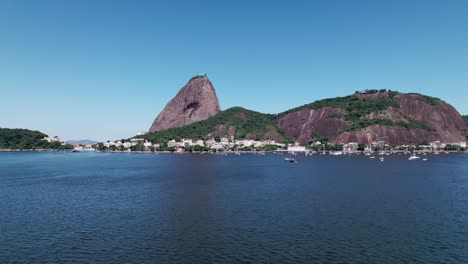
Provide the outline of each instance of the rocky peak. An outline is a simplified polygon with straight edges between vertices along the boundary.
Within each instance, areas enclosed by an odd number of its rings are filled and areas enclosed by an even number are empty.
[[[160,131],[170,128],[181,127],[199,121],[204,120],[214,115],[220,111],[220,105],[214,88],[211,82],[206,75],[197,75],[189,80],[189,81],[167,105],[155,119],[149,131],[150,132]]]

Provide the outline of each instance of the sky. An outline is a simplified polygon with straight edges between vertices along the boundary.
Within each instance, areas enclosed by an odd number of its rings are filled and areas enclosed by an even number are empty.
[[[171,1],[67,0],[47,1],[0,0],[0,127],[33,129],[64,139],[89,139],[101,141],[126,138],[148,129],[156,116],[187,81],[196,74],[206,73],[215,87],[222,109],[238,106],[265,113],[276,113],[320,99],[351,94],[356,90],[385,88],[402,92],[417,92],[440,98],[451,104],[462,114],[468,114],[468,1],[396,1],[347,1],[343,0],[311,1]]]

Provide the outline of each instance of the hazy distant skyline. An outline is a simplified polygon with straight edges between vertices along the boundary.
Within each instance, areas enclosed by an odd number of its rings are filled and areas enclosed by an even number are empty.
[[[216,90],[222,109],[238,106],[261,112],[276,113],[320,99],[351,94],[356,90],[384,88],[404,92],[416,92],[438,97],[451,104],[462,114],[468,114],[468,1],[353,1],[246,1],[92,1],[7,1],[0,1],[0,91],[3,99],[0,108],[0,127],[35,129],[65,139],[113,140],[133,136],[138,131],[147,131],[155,117],[186,82],[196,74],[207,73]]]

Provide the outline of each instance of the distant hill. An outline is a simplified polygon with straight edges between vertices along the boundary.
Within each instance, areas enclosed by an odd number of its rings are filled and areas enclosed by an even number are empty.
[[[87,139],[83,140],[70,140],[66,141],[67,144],[82,145],[90,145],[98,143],[97,141],[90,140],[86,140]]]
[[[233,137],[237,139],[270,139],[281,142],[299,142],[307,144],[317,140],[324,140],[334,144],[341,144],[351,142],[366,144],[381,140],[389,144],[401,145],[408,144],[421,144],[436,141],[447,143],[452,143],[464,141],[467,130],[466,122],[452,106],[437,98],[414,93],[403,93],[387,90],[365,90],[346,96],[319,100],[275,115],[269,114],[264,114],[239,107],[235,107],[217,113],[211,112],[200,121],[183,126],[183,121],[188,117],[185,112],[179,116],[175,111],[170,114],[171,120],[179,120],[176,127],[148,133],[144,137],[154,142],[162,143],[172,139],[188,138],[197,139],[205,139],[215,137]],[[179,93],[174,100],[181,105],[188,104],[189,108],[182,108],[183,111],[195,111],[199,106],[198,101],[193,101],[191,96],[186,98],[183,93]],[[204,76],[192,79],[187,86],[195,85],[194,81],[208,83],[208,79]],[[217,99],[210,103],[210,99],[204,98],[204,104],[218,104]],[[211,82],[208,88],[212,89]]]
[[[66,149],[72,147],[69,145],[62,145],[61,142],[48,142],[42,139],[48,135],[38,131],[34,131],[26,129],[18,129],[0,128],[0,149],[22,149],[26,150],[33,149]]]

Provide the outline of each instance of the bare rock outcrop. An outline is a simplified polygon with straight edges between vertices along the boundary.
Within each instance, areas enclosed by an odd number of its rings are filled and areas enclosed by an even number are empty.
[[[156,118],[153,123],[149,131],[150,132],[154,132],[172,128],[181,127],[195,122],[204,120],[220,112],[220,106],[214,87],[205,74],[201,76],[197,76],[191,79],[178,93],[166,106]]]
[[[452,106],[441,100],[417,94],[409,94],[399,93],[392,97],[394,104],[383,110],[369,113],[360,117],[361,122],[366,122],[380,120],[385,120],[395,125],[384,125],[376,124],[358,129],[348,129],[350,123],[342,119],[343,110],[339,108],[327,107],[316,109],[302,109],[287,113],[279,119],[278,124],[286,133],[289,137],[299,142],[307,143],[313,140],[311,132],[317,132],[320,136],[328,139],[332,144],[341,144],[351,142],[367,144],[378,140],[382,140],[389,144],[401,145],[410,144],[422,144],[434,141],[440,141],[444,143],[453,143],[465,141],[465,134],[468,128],[461,115]],[[368,94],[357,94],[348,98],[353,101],[352,97],[356,97],[360,100],[389,100],[390,96],[388,92]],[[402,124],[420,124],[424,128],[407,128]]]

